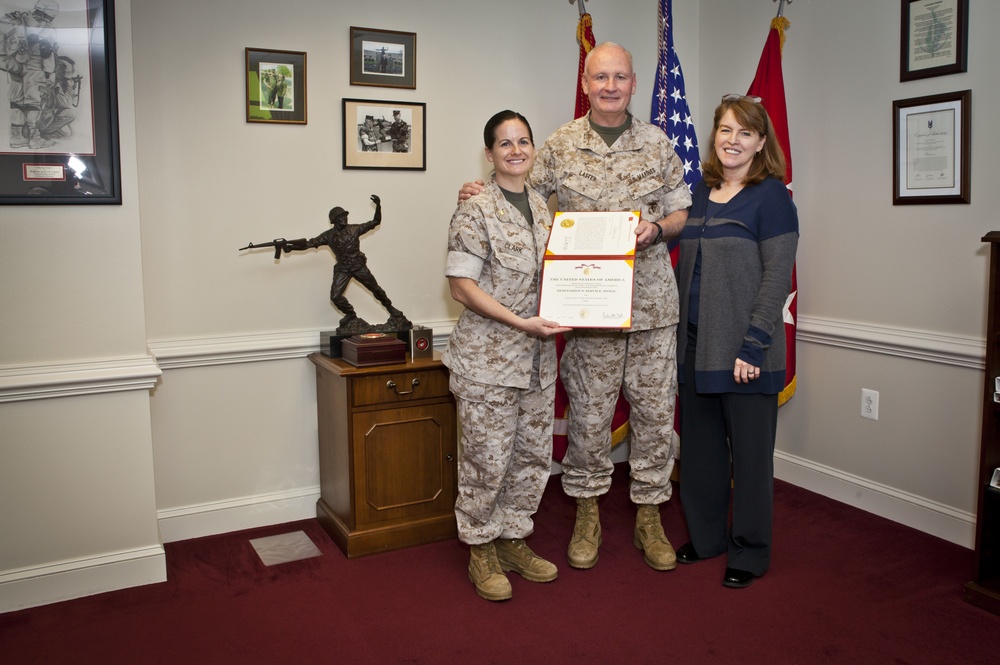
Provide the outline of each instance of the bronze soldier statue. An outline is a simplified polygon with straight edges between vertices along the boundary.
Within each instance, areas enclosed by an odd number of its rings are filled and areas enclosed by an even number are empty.
[[[261,247],[274,247],[276,260],[282,251],[286,253],[327,246],[332,250],[336,258],[330,295],[331,302],[344,314],[337,330],[337,334],[352,334],[376,331],[396,331],[412,329],[412,323],[395,307],[368,267],[366,255],[360,250],[360,236],[380,225],[382,216],[380,198],[374,194],[370,197],[376,207],[374,218],[362,224],[347,224],[349,212],[338,206],[330,210],[329,219],[332,227],[312,239],[287,240],[280,238],[268,243],[252,244],[240,249],[251,249]],[[389,318],[385,324],[373,325],[358,317],[354,307],[343,295],[352,278],[367,288],[389,313]]]

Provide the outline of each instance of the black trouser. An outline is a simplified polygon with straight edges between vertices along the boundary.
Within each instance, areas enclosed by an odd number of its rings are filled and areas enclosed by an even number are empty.
[[[683,381],[680,387],[681,425],[680,494],[692,543],[698,555],[707,558],[727,553],[729,567],[761,575],[768,571],[772,538],[773,462],[777,415],[777,395],[732,393],[700,394],[695,391],[695,362],[696,332],[689,327],[688,342],[684,358]],[[729,527],[729,507],[732,487],[732,525]]]

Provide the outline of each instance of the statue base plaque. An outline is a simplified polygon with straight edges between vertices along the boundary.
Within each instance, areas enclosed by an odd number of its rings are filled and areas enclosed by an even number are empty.
[[[370,333],[379,332],[385,334],[391,338],[397,338],[405,343],[408,343],[410,330],[398,330],[380,331],[369,329],[361,333],[344,333],[340,331],[322,331],[320,334],[320,352],[328,358],[339,359],[343,357],[342,348],[344,341],[352,337]]]
[[[407,344],[393,335],[382,333],[368,333],[349,337],[341,341],[341,356],[342,360],[357,367],[364,367],[376,365],[405,362],[406,358]]]

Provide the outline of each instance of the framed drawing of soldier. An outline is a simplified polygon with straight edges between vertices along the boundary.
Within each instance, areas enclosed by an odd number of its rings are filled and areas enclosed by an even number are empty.
[[[343,100],[343,169],[375,169],[426,170],[426,116],[424,103],[354,99]]]
[[[0,105],[0,204],[122,204],[113,0],[6,0],[0,20],[0,67],[6,74],[0,78],[0,92],[8,101]]]
[[[245,48],[246,74],[246,122],[301,124],[307,124],[306,52]]]
[[[416,33],[350,27],[351,52],[350,57],[350,84],[411,89],[416,89]]]

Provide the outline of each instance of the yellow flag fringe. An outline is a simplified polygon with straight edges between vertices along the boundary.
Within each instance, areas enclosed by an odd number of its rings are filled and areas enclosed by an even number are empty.
[[[779,35],[779,48],[783,53],[783,49],[785,41],[785,32],[790,26],[790,22],[785,16],[778,16],[771,20],[771,28],[776,30]]]
[[[583,49],[585,53],[589,53],[594,46],[587,40],[586,35],[588,29],[592,29],[592,19],[590,14],[586,13],[581,16],[578,25],[576,39]]]

